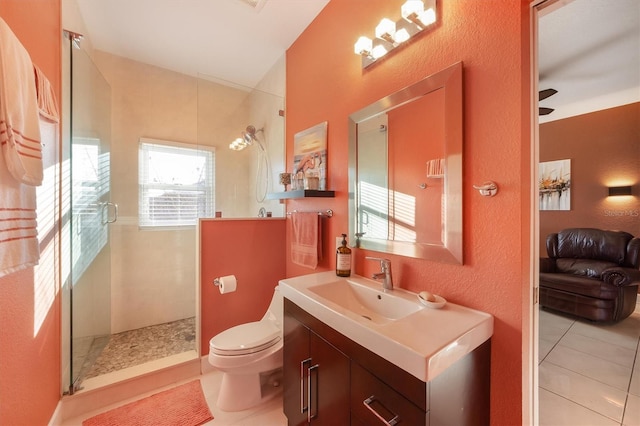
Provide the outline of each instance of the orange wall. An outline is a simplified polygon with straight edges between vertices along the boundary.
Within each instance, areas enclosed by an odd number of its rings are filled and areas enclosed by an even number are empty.
[[[60,398],[60,300],[57,296],[37,334],[34,337],[34,269],[28,269],[0,278],[0,369],[0,425],[40,425],[47,424],[53,413]],[[12,29],[28,51],[33,62],[37,64],[48,77],[60,100],[61,74],[61,55],[60,44],[61,28],[59,0],[0,0],[0,15]],[[56,286],[57,278],[51,275],[48,285]]]
[[[545,238],[548,234],[568,227],[591,227],[625,231],[637,236],[640,234],[640,115],[640,103],[627,105],[546,123],[540,125],[540,161],[571,159],[571,211],[540,211],[540,254],[546,256]],[[608,186],[622,186],[633,185],[633,197],[608,197]]]
[[[201,265],[201,356],[209,353],[209,341],[213,336],[230,327],[243,323],[260,320],[266,311],[273,295],[274,288],[285,275],[285,219],[218,219],[202,220],[200,225]],[[214,278],[228,275],[235,275],[237,280],[237,290],[231,293],[221,294],[213,284]]]
[[[287,210],[333,209],[334,217],[326,221],[325,259],[317,270],[332,270],[335,266],[333,238],[348,230],[348,115],[374,101],[459,61],[464,63],[464,266],[391,256],[395,281],[401,287],[416,291],[428,289],[454,302],[491,313],[495,318],[492,354],[491,416],[493,425],[522,424],[522,392],[523,290],[529,290],[529,236],[530,204],[528,195],[530,154],[529,125],[529,50],[529,10],[526,2],[496,0],[476,1],[438,0],[438,24],[412,42],[366,70],[361,70],[360,59],[353,52],[353,44],[360,35],[371,35],[382,17],[398,18],[402,0],[332,0],[287,52],[287,105],[286,116],[287,164],[292,164],[293,134],[321,122],[328,121],[328,188],[337,191],[334,199],[287,200]],[[497,197],[482,198],[471,186],[488,180],[494,180],[501,188]],[[356,249],[355,272],[369,275],[377,265],[364,260],[364,256],[377,254]],[[315,272],[293,264],[287,256],[287,277]],[[292,239],[288,230],[287,241]]]

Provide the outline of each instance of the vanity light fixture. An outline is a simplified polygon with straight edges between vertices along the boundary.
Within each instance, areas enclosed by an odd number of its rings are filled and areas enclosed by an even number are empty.
[[[610,187],[608,188],[609,192],[609,196],[625,196],[632,195],[632,186],[619,186],[615,187]]]
[[[427,27],[435,23],[437,19],[436,12],[436,0],[408,0],[401,6],[401,18],[395,22],[387,18],[382,19],[375,29],[375,41],[368,37],[362,36],[358,39],[354,46],[354,52],[362,57],[362,68],[366,68],[423,30]]]

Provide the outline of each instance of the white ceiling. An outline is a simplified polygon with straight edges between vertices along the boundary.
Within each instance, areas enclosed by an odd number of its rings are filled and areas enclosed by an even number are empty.
[[[199,75],[253,88],[330,0],[76,0],[95,48],[153,65],[191,75]],[[552,6],[544,9],[539,20],[539,57],[540,89],[553,88],[559,92],[540,103],[556,110],[549,115],[539,117],[543,122],[640,101],[640,0],[560,0]],[[247,5],[249,1],[258,3],[257,9]]]
[[[558,93],[540,102],[540,106],[555,108],[553,113],[540,117],[540,122],[550,121],[640,101],[640,0],[562,0],[542,12],[539,21],[539,89],[555,88]]]
[[[109,0],[77,0],[78,5],[94,48],[156,66],[194,76],[199,74],[253,88],[271,68],[330,0]],[[246,3],[257,3],[258,7],[253,7]]]

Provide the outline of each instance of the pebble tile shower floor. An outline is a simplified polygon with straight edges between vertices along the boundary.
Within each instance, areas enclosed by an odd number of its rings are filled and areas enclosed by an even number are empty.
[[[86,379],[148,362],[195,349],[195,317],[185,319],[124,332],[108,336],[103,342],[95,341],[92,350],[94,356],[89,356],[82,369],[87,373],[83,376]]]

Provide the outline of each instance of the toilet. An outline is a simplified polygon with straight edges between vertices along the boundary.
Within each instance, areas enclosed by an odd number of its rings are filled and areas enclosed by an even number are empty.
[[[223,372],[221,387],[217,402],[217,407],[224,411],[242,411],[266,401],[280,392],[279,384],[281,377],[283,361],[282,355],[283,345],[283,298],[276,285],[271,302],[263,318],[259,321],[238,325],[219,333],[210,340],[208,360],[212,366]]]

